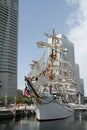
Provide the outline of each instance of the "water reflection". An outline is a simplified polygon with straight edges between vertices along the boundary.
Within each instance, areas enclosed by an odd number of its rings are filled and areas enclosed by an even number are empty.
[[[39,123],[35,120],[35,117],[27,118],[27,117],[23,119],[22,119],[16,123],[15,129],[13,130],[39,130],[39,125],[38,127]]]
[[[85,120],[87,120],[87,111],[82,111],[84,112],[81,111],[77,112],[76,110],[75,115],[75,119],[80,121]]]
[[[77,112],[76,111],[75,116],[73,116],[67,119],[55,121],[41,122],[36,121],[35,117],[27,118],[28,117],[22,118],[17,119],[19,118],[17,118],[12,120],[4,121],[0,121],[0,130],[50,130],[48,129],[53,130],[87,130],[87,112]]]
[[[53,121],[45,122],[41,122],[39,126],[39,130],[49,130],[47,129],[54,130],[52,129],[57,130],[70,130],[70,127],[73,126],[73,125],[75,121],[74,117],[70,117],[70,118],[62,120]]]
[[[13,130],[14,128],[14,120],[6,120],[4,121],[0,121],[0,130]]]

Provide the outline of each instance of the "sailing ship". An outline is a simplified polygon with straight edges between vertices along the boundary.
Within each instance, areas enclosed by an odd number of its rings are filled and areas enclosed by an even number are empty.
[[[45,33],[45,34],[50,41],[51,42],[44,42],[42,41],[36,42],[38,47],[41,48],[47,48],[48,52],[47,55],[46,60],[45,62],[45,57],[46,53],[45,51],[41,58],[37,61],[33,61],[33,64],[31,64],[31,68],[32,68],[31,72],[26,76],[25,75],[25,80],[27,84],[28,87],[27,87],[30,92],[31,97],[32,95],[33,101],[36,105],[36,110],[35,108],[36,115],[36,119],[39,121],[56,120],[68,118],[74,114],[74,111],[67,105],[69,101],[69,95],[76,94],[76,82],[74,78],[74,73],[73,75],[72,67],[70,62],[66,60],[66,56],[68,53],[68,52],[67,48],[64,48],[62,47],[61,38],[59,38],[56,34],[54,29],[53,28],[53,33],[52,35],[50,34]]]

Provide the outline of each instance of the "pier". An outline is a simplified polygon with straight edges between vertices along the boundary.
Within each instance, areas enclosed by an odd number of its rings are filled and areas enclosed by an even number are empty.
[[[35,108],[34,110],[35,106],[34,108],[33,105],[32,106],[22,107],[24,108],[20,107],[22,108],[18,107],[9,107],[11,108],[4,107],[0,108],[0,120],[8,119],[17,118],[26,117],[24,116],[31,117],[33,115],[35,115]]]

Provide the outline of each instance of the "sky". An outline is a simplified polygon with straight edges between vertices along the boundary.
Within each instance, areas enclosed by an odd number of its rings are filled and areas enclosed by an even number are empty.
[[[48,33],[50,34],[52,33],[52,29],[55,28],[56,33],[59,34],[64,34],[73,44],[74,42],[75,54],[75,62],[79,65],[80,77],[84,79],[84,90],[86,97],[87,95],[87,68],[86,70],[87,62],[87,57],[86,59],[87,53],[87,41],[86,37],[87,33],[87,0],[19,0],[19,19],[18,38],[18,89],[23,89],[25,88],[25,84],[24,77],[25,76],[30,72],[30,68],[29,64],[33,63],[32,62],[32,60],[38,60],[43,53],[42,49],[38,49],[37,45],[36,44],[37,41],[47,41],[47,39],[44,34],[44,33]]]

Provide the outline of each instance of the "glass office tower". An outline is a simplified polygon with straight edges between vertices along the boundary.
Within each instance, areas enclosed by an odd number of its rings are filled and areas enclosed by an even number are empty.
[[[73,43],[69,41],[67,37],[62,34],[58,34],[60,35],[56,35],[60,38],[61,38],[61,43],[63,47],[68,49],[68,54],[66,56],[66,60],[70,62],[71,63],[71,67],[72,67],[74,73],[73,74],[76,80],[76,86],[78,91],[81,95],[81,101],[83,104],[84,100],[83,102],[84,98],[84,80],[80,78],[79,69],[79,65],[75,63],[75,59],[74,44]],[[51,44],[52,43],[52,39],[50,38],[48,38],[48,43]],[[75,95],[74,97],[76,98]]]
[[[0,0],[0,96],[16,96],[17,90],[17,57],[18,41],[18,0]]]

